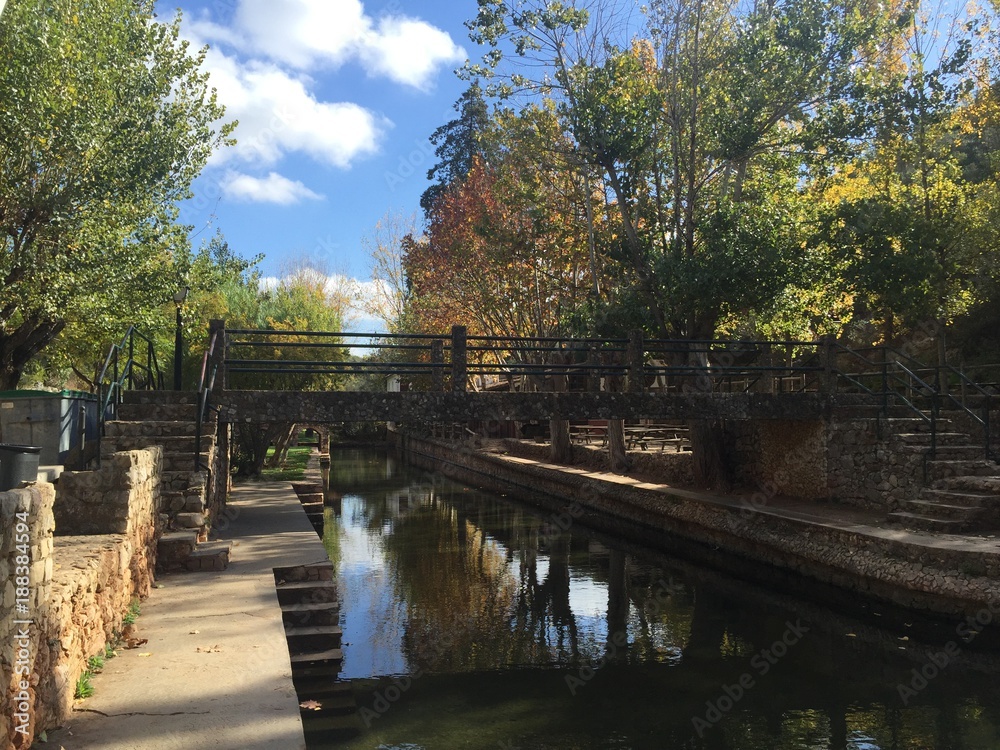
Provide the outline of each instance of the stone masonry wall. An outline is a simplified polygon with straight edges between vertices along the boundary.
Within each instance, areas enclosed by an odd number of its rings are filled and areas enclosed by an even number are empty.
[[[51,672],[52,666],[44,624],[48,622],[53,573],[52,557],[54,524],[52,509],[55,494],[52,485],[39,483],[26,488],[0,493],[0,585],[3,593],[0,608],[0,741],[4,747],[21,749],[31,746],[40,703],[44,704],[44,694],[38,686],[43,677]]]
[[[883,425],[880,435],[877,421],[868,419],[833,422],[829,425],[827,434],[828,490],[830,499],[847,504],[889,512],[899,510],[907,497],[915,497],[923,484],[923,456],[918,452],[909,452],[904,444]]]
[[[60,477],[58,496],[51,485],[39,484],[0,495],[2,523],[0,542],[0,586],[4,586],[0,638],[3,694],[0,699],[0,742],[13,749],[28,748],[37,732],[62,724],[71,710],[75,686],[90,657],[101,652],[120,630],[131,600],[147,596],[153,583],[160,490],[161,449],[152,448],[107,456],[98,471],[65,473]],[[28,536],[31,540],[30,621],[27,651],[30,655],[26,732],[20,735],[14,722],[21,685],[15,670],[20,643],[11,610],[16,604],[17,564],[18,513],[27,513]]]
[[[813,499],[824,499],[828,497],[827,422],[819,420],[744,421],[726,423],[725,431],[729,445],[729,452],[735,475],[733,479],[741,486],[757,488],[771,495],[784,495]]]

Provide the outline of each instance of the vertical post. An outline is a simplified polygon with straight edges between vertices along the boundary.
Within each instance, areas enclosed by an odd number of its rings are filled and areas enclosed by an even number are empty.
[[[634,330],[629,333],[629,340],[627,354],[628,378],[628,392],[637,393],[644,390],[644,341],[642,331]]]
[[[467,340],[468,332],[466,326],[453,326],[452,331],[451,351],[452,367],[452,392],[465,392],[467,387]]]
[[[589,348],[588,355],[588,375],[587,384],[588,392],[595,393],[600,392],[601,388],[601,371],[596,368],[601,363],[596,346],[592,344]]]
[[[228,350],[228,339],[225,328],[225,320],[210,320],[209,327],[209,340],[215,337],[215,345],[209,360],[209,371],[206,375],[208,383],[212,383],[212,392],[217,394],[228,387],[228,376],[226,366]],[[212,373],[214,371],[214,379]]]
[[[442,392],[445,390],[444,385],[444,343],[443,339],[434,339],[431,343],[432,384],[433,392]]]
[[[822,342],[823,384],[822,382],[823,394],[832,395],[836,392],[836,378],[835,355],[834,342],[832,336],[824,336]]]
[[[182,388],[182,357],[183,341],[181,304],[179,302],[176,307],[175,335],[174,354],[174,380],[173,389],[179,392]]]
[[[135,390],[134,361],[134,330],[129,335],[129,362],[128,366],[129,370],[128,376],[129,386],[129,390]]]

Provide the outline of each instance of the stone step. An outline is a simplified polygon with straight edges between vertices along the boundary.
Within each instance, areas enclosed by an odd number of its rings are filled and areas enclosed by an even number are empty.
[[[292,665],[303,665],[319,663],[341,663],[343,660],[343,651],[339,648],[328,648],[330,649],[313,650],[290,655],[290,660]]]
[[[316,607],[311,609],[295,610],[282,609],[282,620],[286,627],[293,627],[315,625],[338,625],[340,620],[339,604],[328,602],[318,602],[314,603],[306,603]]]
[[[984,457],[985,452],[983,446],[971,445],[960,445],[938,444],[935,449],[934,459],[945,460],[973,460]],[[931,445],[906,444],[901,448],[901,452],[915,454],[930,454]]]
[[[170,514],[185,512],[197,513],[198,512],[204,512],[206,508],[206,500],[204,492],[200,492],[190,491],[186,492],[168,491],[161,491],[160,500],[160,508]]]
[[[201,571],[219,571],[224,570],[228,567],[231,557],[232,541],[211,541],[199,544],[184,562],[184,568],[192,572]]]
[[[930,433],[930,422],[915,416],[913,417],[888,417],[887,422],[891,430],[895,434]],[[948,432],[953,425],[952,419],[938,418],[936,427],[939,431]]]
[[[161,453],[161,468],[163,472],[186,471],[193,471],[195,466],[195,455],[192,448],[191,452],[177,453]],[[151,445],[119,448],[102,441],[101,450],[101,458],[107,458],[120,450],[138,450],[156,446],[155,440]],[[204,450],[200,455],[201,466],[208,466],[213,454]]]
[[[979,508],[993,506],[1000,506],[1000,496],[990,493],[984,493],[932,488],[925,488],[921,491],[920,500],[970,508]]]
[[[984,459],[958,459],[948,460],[935,459],[927,462],[928,480],[933,481],[950,477],[967,476],[1000,476],[1000,465]]]
[[[965,530],[967,522],[962,520],[937,518],[937,517],[903,511],[888,513],[888,520],[893,523],[898,523],[910,529],[943,533],[960,533]]]
[[[283,606],[287,604],[298,603],[309,603],[336,602],[338,598],[337,584],[331,581],[297,581],[275,586],[279,603]]]
[[[297,691],[300,702],[311,700],[321,705],[315,708],[301,708],[303,717],[307,719],[321,719],[328,716],[342,716],[354,713],[358,708],[356,700],[353,694],[335,694],[331,695],[313,691],[305,692]]]
[[[932,483],[932,488],[937,489],[969,492],[979,494],[988,494],[1000,496],[1000,476],[970,476],[958,476],[940,479]]]
[[[141,390],[139,391],[125,391],[122,395],[123,403],[128,404],[154,404],[158,405],[169,404],[198,404],[198,392],[184,390],[180,391],[170,390]]]
[[[163,569],[167,569],[171,566],[182,563],[187,559],[197,546],[199,535],[197,531],[190,530],[165,532],[157,542],[157,565]]]
[[[200,530],[205,528],[208,522],[207,515],[203,512],[181,512],[173,516],[172,520],[175,527],[181,529],[187,529]]]
[[[907,500],[905,504],[906,511],[921,516],[942,519],[950,519],[971,522],[983,515],[983,509],[978,507],[952,504],[927,499]]]
[[[970,437],[968,434],[959,432],[948,432],[938,431],[936,434],[936,442],[939,447],[944,446],[967,445],[970,441]],[[903,442],[908,444],[925,445],[930,445],[932,435],[928,432],[921,432],[897,433],[895,437]]]
[[[316,652],[341,647],[342,631],[340,625],[302,625],[290,627],[286,627],[285,632],[289,650],[291,654]]]
[[[193,437],[196,432],[196,425],[194,421],[126,421],[119,420],[105,422],[105,439],[114,439],[127,436],[158,437]]]
[[[362,735],[364,731],[361,719],[356,712],[342,715],[324,715],[313,718],[303,714],[303,729],[307,745],[312,746],[312,743],[327,745],[331,742],[345,741]]]
[[[294,670],[292,677],[296,692],[301,695],[305,692],[313,692],[329,696],[354,697],[354,689],[350,682],[326,675],[305,676],[298,670]]]
[[[140,404],[124,403],[117,406],[117,420],[142,422],[183,421],[195,424],[197,419],[198,404]],[[205,422],[214,424],[215,414],[212,410],[207,410],[205,416]]]
[[[207,473],[203,471],[194,472],[189,466],[187,469],[177,470],[166,470],[161,473],[161,492],[168,491],[189,493],[203,490],[207,483],[208,479]]]
[[[120,451],[141,449],[153,446],[161,446],[165,454],[172,454],[193,455],[197,441],[193,435],[173,436],[151,435],[121,435],[114,437],[106,437],[102,439],[102,453],[106,445]],[[201,451],[206,452],[215,447],[215,434],[202,435],[201,446]]]

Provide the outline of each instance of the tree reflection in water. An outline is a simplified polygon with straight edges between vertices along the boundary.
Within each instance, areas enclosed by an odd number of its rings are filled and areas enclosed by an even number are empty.
[[[371,633],[371,648],[398,648],[414,681],[405,696],[359,740],[338,747],[498,748],[596,750],[600,748],[731,750],[994,750],[999,747],[1000,657],[997,651],[964,649],[961,657],[904,706],[897,688],[955,633],[952,623],[937,624],[908,615],[896,620],[886,608],[866,616],[846,613],[594,533],[578,525],[566,530],[548,521],[546,512],[421,473],[375,466],[369,453],[363,468],[337,467],[333,474],[351,481],[339,534],[365,534],[371,560],[364,586],[381,586],[400,616],[395,630],[373,617],[360,629]],[[761,674],[760,654],[777,643],[796,621],[809,631]],[[719,699],[746,674],[754,685],[729,706]],[[700,737],[692,721],[720,704],[725,709]],[[573,692],[566,678],[587,676]],[[372,616],[345,610],[344,618]]]

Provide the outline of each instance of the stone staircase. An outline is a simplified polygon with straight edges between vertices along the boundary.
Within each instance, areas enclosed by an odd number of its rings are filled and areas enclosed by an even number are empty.
[[[888,514],[888,520],[912,529],[948,533],[984,532],[1000,528],[1000,465],[986,459],[984,445],[975,443],[968,433],[955,431],[952,420],[946,417],[938,419],[935,456],[930,458],[931,437],[927,423],[918,417],[889,419],[889,423],[897,450],[904,454],[921,457],[925,463],[925,483],[915,498],[904,500],[903,509]]]
[[[157,544],[157,567],[161,572],[215,570],[224,570],[228,565],[231,549],[231,542],[208,541],[212,521],[207,502],[209,471],[195,467],[197,394],[177,392],[126,393],[124,403],[118,406],[117,420],[107,422],[101,445],[102,455],[158,445],[163,449],[160,516],[163,532]],[[200,467],[213,466],[216,429],[215,415],[210,412],[206,417],[201,444]]]
[[[342,632],[339,622],[339,602],[333,567],[328,564],[275,569],[276,592],[281,607],[295,690],[300,702],[303,728],[308,744],[312,742],[328,744],[331,740],[347,740],[361,735],[362,727],[358,717],[358,704],[350,682],[339,679],[344,655],[341,648]]]

